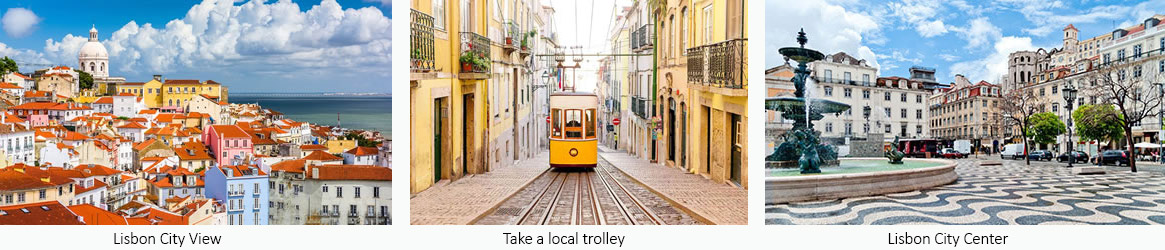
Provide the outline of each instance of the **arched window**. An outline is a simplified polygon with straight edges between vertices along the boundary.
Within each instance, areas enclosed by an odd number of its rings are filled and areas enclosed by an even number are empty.
[[[97,65],[93,62],[90,62],[90,70],[91,72],[95,71],[95,67],[96,69],[95,65]]]
[[[101,68],[101,72],[105,72],[106,71],[105,67],[105,63],[103,62],[101,65],[100,70]]]

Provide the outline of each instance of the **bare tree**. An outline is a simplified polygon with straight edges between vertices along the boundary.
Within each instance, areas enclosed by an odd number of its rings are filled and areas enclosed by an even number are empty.
[[[1027,158],[1028,150],[1031,146],[1027,137],[1027,133],[1029,128],[1029,117],[1040,112],[1042,105],[1029,88],[1019,88],[1004,93],[999,106],[1000,115],[999,124],[1003,124],[1002,129],[1017,128],[1020,130],[1020,137],[1023,138],[1025,164],[1030,165],[1030,159]]]
[[[1165,59],[1161,54],[1154,56],[1138,56],[1130,58],[1125,58],[1100,66],[1083,78],[1088,82],[1082,82],[1082,94],[1095,98],[1100,102],[1108,103],[1114,105],[1119,113],[1119,117],[1110,117],[1118,114],[1111,114],[1105,119],[1117,122],[1124,132],[1125,136],[1126,149],[1130,155],[1129,165],[1132,172],[1137,172],[1134,150],[1133,126],[1138,126],[1140,122],[1148,118],[1155,118],[1158,114],[1158,107],[1162,104],[1158,91],[1154,91],[1153,84],[1161,82],[1162,75],[1155,62]]]

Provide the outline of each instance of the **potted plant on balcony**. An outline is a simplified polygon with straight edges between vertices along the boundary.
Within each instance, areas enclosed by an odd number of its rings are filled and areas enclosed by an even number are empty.
[[[461,55],[459,60],[461,64],[462,72],[468,72],[472,70],[472,66],[476,64],[477,58],[476,54],[472,51],[467,51]]]
[[[412,49],[410,53],[411,53],[411,58],[412,68],[419,68],[420,66],[420,61],[421,53],[419,49]]]

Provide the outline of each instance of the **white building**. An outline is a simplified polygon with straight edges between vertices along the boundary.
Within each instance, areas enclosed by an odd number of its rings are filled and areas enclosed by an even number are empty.
[[[318,165],[302,160],[290,160],[272,166],[270,192],[270,224],[285,224],[292,225],[313,224],[336,225],[346,224],[351,225],[386,225],[391,223],[391,169],[373,166],[349,165]]]
[[[379,155],[378,149],[374,147],[359,147],[359,146],[352,149],[342,153],[343,163],[347,165],[376,165]]]
[[[94,26],[89,32],[89,40],[81,48],[78,55],[79,63],[79,69],[90,74],[95,78],[105,78],[109,76],[108,72],[109,72],[108,64],[109,58],[107,50],[100,42],[98,38],[98,32]]]
[[[0,124],[0,147],[3,151],[9,165],[18,163],[31,164],[35,161],[33,140],[34,131],[27,129],[25,126],[17,124]]]

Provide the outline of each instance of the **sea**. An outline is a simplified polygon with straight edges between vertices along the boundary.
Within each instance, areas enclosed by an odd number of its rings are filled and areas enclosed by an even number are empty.
[[[285,117],[293,120],[320,125],[337,126],[352,129],[380,131],[387,138],[391,138],[391,96],[326,95],[322,94],[266,94],[232,93],[227,100],[232,103],[257,103],[262,107],[283,113]],[[339,119],[337,123],[337,114]]]

